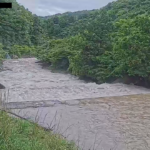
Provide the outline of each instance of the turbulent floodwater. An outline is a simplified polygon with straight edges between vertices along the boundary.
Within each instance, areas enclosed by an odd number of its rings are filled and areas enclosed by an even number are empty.
[[[87,83],[78,79],[78,78],[68,74],[56,73],[52,73],[51,71],[42,69],[41,66],[34,62],[38,61],[34,58],[28,58],[30,59],[9,60],[5,61],[4,64],[4,68],[6,68],[6,71],[1,72],[0,75],[0,83],[4,85],[8,90],[9,88],[9,94],[8,101],[11,102],[35,101],[52,100],[58,100],[60,101],[77,99],[90,98],[100,97],[117,96],[134,94],[149,93],[150,91],[150,90],[140,87],[125,85],[120,83],[116,84],[103,84],[99,85],[95,83]]]
[[[25,118],[30,119],[47,128],[53,129],[54,132],[62,135],[68,139],[73,141],[83,150],[150,150],[150,95],[138,95],[133,96],[113,97],[106,98],[92,99],[80,101],[80,103],[70,104],[70,101],[64,105],[60,104],[56,104],[50,107],[44,107],[32,108],[20,109],[20,104],[17,109],[13,109],[12,112]]]
[[[68,139],[75,142],[77,146],[84,150],[150,150],[150,90],[148,89],[131,85],[125,85],[120,83],[116,84],[104,84],[98,85],[94,83],[87,83],[69,74],[53,73],[49,70],[44,69],[36,63],[37,59],[33,58],[28,59],[8,60],[4,62],[4,71],[0,73],[0,83],[6,87],[7,95],[4,106],[10,109],[14,113],[24,118],[30,119],[47,128],[53,129],[53,131],[62,135]]]

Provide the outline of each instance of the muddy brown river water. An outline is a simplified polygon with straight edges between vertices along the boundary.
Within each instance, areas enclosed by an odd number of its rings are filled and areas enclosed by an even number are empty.
[[[150,150],[150,90],[145,88],[139,87],[132,85],[125,85],[120,83],[114,84],[104,84],[98,85],[94,83],[87,83],[69,74],[58,73],[54,73],[49,70],[44,69],[38,64],[34,62],[38,61],[34,58],[28,58],[30,59],[8,60],[4,62],[4,71],[0,73],[0,83],[6,87],[6,99],[3,99],[3,106],[8,108],[14,113],[28,119],[36,122],[42,126],[48,128],[53,129],[53,132],[61,134],[67,139],[75,142],[77,146],[84,150]]]

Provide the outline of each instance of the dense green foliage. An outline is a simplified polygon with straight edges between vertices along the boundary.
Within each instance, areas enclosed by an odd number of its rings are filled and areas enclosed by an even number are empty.
[[[33,15],[22,6],[18,5],[15,0],[13,0],[13,10],[0,10],[0,17],[2,21],[0,23],[0,41],[4,46],[3,50],[8,50],[10,54],[15,54],[19,56],[28,55],[32,56],[35,55],[40,59],[46,62],[51,63],[53,67],[66,69],[75,75],[82,77],[87,77],[99,82],[104,82],[110,79],[127,76],[137,77],[141,77],[147,80],[149,79],[150,69],[149,56],[150,58],[149,47],[150,40],[149,36],[150,28],[149,30],[150,20],[150,0],[120,0],[110,3],[106,6],[98,10],[88,11],[83,11],[72,13],[68,12],[63,14],[59,14],[52,16],[44,17],[40,17]]]
[[[0,42],[0,66],[2,63],[2,61],[5,57],[6,52],[3,50],[3,46]]]
[[[30,45],[31,43],[30,36],[28,33],[30,32],[31,28],[30,28],[33,23],[32,16],[33,15],[29,12],[25,10],[23,6],[18,6],[20,5],[16,3],[15,0],[12,0],[13,4],[13,8],[11,9],[0,9],[0,41],[5,47],[5,49],[10,47],[10,46],[14,44],[25,45]],[[7,2],[10,0],[3,0],[3,2]]]
[[[150,35],[149,37],[150,31],[149,27],[150,25],[150,17],[145,15],[141,15],[143,16],[138,16],[133,19],[121,20],[115,24],[117,25],[118,31],[115,36],[115,42],[113,47],[114,61],[118,63],[114,70],[114,74],[122,75],[123,74],[128,74],[131,76],[135,76],[137,75],[143,77],[148,77],[150,73],[150,46],[149,48],[150,42]]]
[[[36,51],[34,46],[29,46],[31,47],[27,46],[13,45],[10,50],[9,53],[12,57],[12,55],[17,55],[19,58],[24,57],[31,57],[36,55]]]

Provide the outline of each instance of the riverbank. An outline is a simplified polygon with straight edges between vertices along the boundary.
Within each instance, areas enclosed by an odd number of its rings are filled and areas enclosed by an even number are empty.
[[[0,111],[0,149],[3,150],[47,150],[78,150],[73,146],[75,145],[71,144],[65,140],[61,137],[57,135],[53,135],[50,131],[46,131],[41,127],[36,124],[26,121],[14,118],[12,118],[2,111]]]

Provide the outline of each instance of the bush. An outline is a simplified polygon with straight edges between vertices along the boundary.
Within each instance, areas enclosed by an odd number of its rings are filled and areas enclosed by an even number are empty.
[[[94,29],[92,29],[93,26],[90,25],[88,30],[83,31],[82,34],[79,34],[73,37],[63,39],[51,40],[42,47],[38,52],[38,58],[47,62],[51,62],[54,67],[59,67],[67,69],[73,74],[79,76],[83,77],[87,77],[100,82],[105,82],[120,77],[128,76],[137,77],[141,77],[147,80],[149,78],[150,70],[150,48],[149,44],[150,42],[150,38],[149,34],[150,32],[149,28],[150,24],[150,17],[146,15],[141,15],[134,18],[125,19],[121,19],[115,23],[113,28],[112,25],[111,20],[107,25],[108,17],[105,13],[106,17],[101,19],[105,19],[106,25],[96,20],[94,22]]]
[[[19,57],[19,58],[22,57],[32,57],[36,55],[36,51],[34,46],[30,47],[26,46],[27,45],[23,46],[17,45],[13,45],[10,50],[9,53],[11,55],[15,55]]]
[[[123,76],[126,74],[130,76],[137,76],[141,77],[146,78],[149,76],[150,72],[150,45],[149,47],[150,41],[149,31],[150,21],[150,17],[145,15],[143,15],[137,17],[133,19],[121,20],[115,24],[115,25],[118,30],[118,32],[114,34],[115,36],[113,46],[113,56],[115,63],[116,61],[116,66],[113,72],[114,77],[115,76]]]
[[[3,49],[3,46],[0,42],[0,64],[2,64],[2,62],[5,57],[6,53]]]

